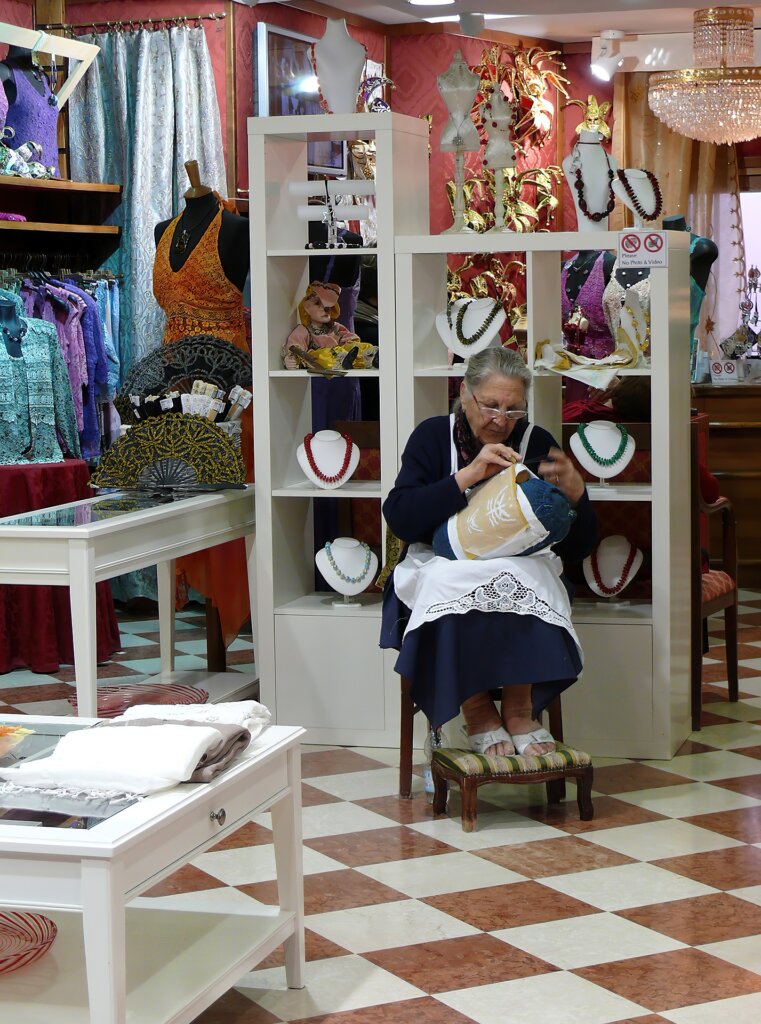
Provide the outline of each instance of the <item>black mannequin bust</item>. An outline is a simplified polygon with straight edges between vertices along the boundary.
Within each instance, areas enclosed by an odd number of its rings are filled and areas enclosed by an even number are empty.
[[[219,209],[219,199],[208,186],[201,184],[196,160],[185,163],[191,186],[184,194],[185,206],[182,216],[175,228],[169,251],[169,263],[175,273],[182,269]],[[221,265],[227,279],[242,291],[249,269],[249,227],[247,218],[223,210],[218,241],[218,249]],[[153,231],[157,246],[172,219],[158,223]]]
[[[690,270],[692,278],[701,290],[705,293],[711,268],[718,257],[719,251],[717,245],[713,240],[691,233],[692,240],[696,240],[690,255]],[[689,227],[684,216],[678,215],[671,215],[663,218],[662,224],[663,230],[684,231],[690,231]]]
[[[40,76],[35,76],[31,50],[16,46],[10,46],[4,61],[0,65],[0,81],[3,85],[9,104],[14,103],[16,98],[16,86],[11,71],[12,67],[24,72],[30,83],[40,95],[46,95],[45,86]]]
[[[572,259],[566,279],[566,295],[570,302],[574,303],[588,278],[596,262],[592,257],[600,256],[598,251],[591,250],[587,251],[581,251]],[[603,273],[605,286],[609,283],[615,259],[614,255],[608,251],[604,251],[603,258]]]
[[[16,305],[12,300],[0,299],[0,328],[7,353],[12,357],[17,358],[21,356],[21,341],[24,333],[22,324],[19,318]]]

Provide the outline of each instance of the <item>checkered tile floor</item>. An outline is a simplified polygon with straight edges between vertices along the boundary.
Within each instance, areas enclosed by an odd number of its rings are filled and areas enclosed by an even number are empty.
[[[396,796],[398,754],[393,750],[306,748],[303,759],[305,897],[307,920],[307,988],[287,991],[279,950],[198,1019],[194,1024],[276,1024],[284,1021],[314,1024],[538,1024],[657,1024],[756,1024],[761,1018],[761,593],[742,592],[740,644],[741,701],[727,703],[721,622],[712,623],[710,657],[706,658],[704,726],[669,763],[595,758],[595,820],[579,822],[572,785],[565,805],[547,808],[542,787],[483,788],[477,832],[467,835],[460,828],[455,797],[450,797],[450,817],[432,821],[419,776],[413,801],[401,803]],[[211,905],[275,904],[277,898],[269,815],[249,824],[151,891],[157,903]],[[129,632],[145,646],[155,643],[155,629],[132,622]],[[37,710],[45,695],[25,695],[21,710]],[[203,623],[185,618],[193,640]]]

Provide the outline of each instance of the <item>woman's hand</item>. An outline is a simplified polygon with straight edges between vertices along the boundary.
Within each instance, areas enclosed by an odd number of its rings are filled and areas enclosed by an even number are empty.
[[[549,450],[548,456],[537,466],[537,472],[542,478],[558,487],[575,507],[585,491],[585,483],[569,456],[559,449],[554,447]]]
[[[455,475],[455,479],[461,492],[462,492],[491,477],[505,468],[520,461],[518,453],[508,446],[500,443],[490,443],[484,445],[474,460],[466,467],[458,471]]]

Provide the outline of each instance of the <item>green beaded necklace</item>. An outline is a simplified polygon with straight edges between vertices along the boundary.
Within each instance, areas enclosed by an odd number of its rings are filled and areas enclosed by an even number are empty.
[[[615,453],[609,458],[603,458],[595,451],[587,439],[586,434],[586,427],[583,423],[579,424],[577,432],[583,447],[593,461],[602,466],[609,466],[618,461],[625,452],[629,437],[627,427],[616,423],[615,427],[620,432],[621,440],[619,446]]]
[[[454,303],[448,303],[447,308],[447,322],[450,330],[454,329],[457,340],[462,344],[466,346],[472,345],[482,337],[496,317],[501,307],[501,303],[495,299],[492,308],[486,317],[480,328],[470,337],[466,337],[463,333],[462,328],[465,315],[470,302],[464,303],[458,310],[454,326],[452,320],[452,311],[454,307]]]

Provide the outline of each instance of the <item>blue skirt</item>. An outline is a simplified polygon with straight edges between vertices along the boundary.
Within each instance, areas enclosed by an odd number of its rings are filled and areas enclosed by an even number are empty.
[[[394,592],[393,577],[387,583],[384,596],[380,648],[400,651],[394,670],[411,681],[411,697],[435,728],[458,716],[463,701],[478,693],[514,684],[531,684],[533,714],[535,718],[561,693],[576,681],[582,666],[578,648],[572,636],[562,626],[546,622],[536,616],[504,612],[471,610],[463,614],[449,614],[422,625],[403,636],[410,613]]]

